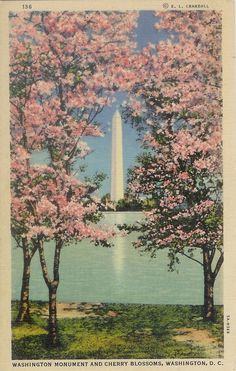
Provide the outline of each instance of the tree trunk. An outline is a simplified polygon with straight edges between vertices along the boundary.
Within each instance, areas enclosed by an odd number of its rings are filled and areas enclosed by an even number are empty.
[[[26,240],[27,239],[22,239],[23,259],[23,268],[22,285],[21,292],[20,305],[18,315],[16,321],[19,322],[31,322],[30,311],[29,298],[29,294],[30,272],[30,267],[32,259],[37,249],[35,245],[30,249]]]
[[[30,269],[31,257],[30,257],[28,252],[23,251],[24,259],[24,263],[22,281],[20,304],[18,315],[16,321],[19,322],[31,322],[30,312],[29,297],[29,289],[30,273]]]
[[[48,331],[49,331],[48,335],[49,345],[52,347],[56,347],[59,343],[58,333],[57,322],[57,311],[56,294],[58,285],[52,284],[49,289],[49,324]]]
[[[211,269],[211,260],[209,254],[210,253],[206,250],[207,251],[203,251],[203,259],[204,279],[204,320],[209,321],[214,321],[215,319],[214,297],[214,287],[215,277]]]
[[[56,302],[57,294],[57,289],[59,285],[59,274],[60,256],[61,250],[63,243],[60,239],[56,241],[54,257],[53,274],[53,279],[51,280],[48,273],[48,270],[44,254],[44,245],[42,240],[38,240],[38,246],[41,266],[44,279],[49,291],[49,312],[48,333],[48,347],[55,347],[59,345],[59,337],[57,323],[57,300]]]

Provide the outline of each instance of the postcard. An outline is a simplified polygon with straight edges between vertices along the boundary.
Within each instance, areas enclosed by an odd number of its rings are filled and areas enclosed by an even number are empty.
[[[230,0],[132,1],[44,1],[4,1],[0,2],[1,32],[1,144],[0,148],[1,182],[1,250],[1,308],[0,365],[2,370],[118,370],[236,370],[236,324],[235,255],[234,251],[235,231],[235,95],[234,2]]]

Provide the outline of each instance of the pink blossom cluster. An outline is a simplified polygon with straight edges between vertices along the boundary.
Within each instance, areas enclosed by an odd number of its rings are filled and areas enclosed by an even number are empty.
[[[155,26],[158,32],[164,30],[169,34],[168,38],[155,44],[150,44],[138,55],[134,65],[138,71],[136,83],[131,92],[131,97],[127,104],[128,112],[136,127],[144,129],[142,138],[144,147],[152,155],[140,157],[138,164],[133,169],[129,189],[133,196],[143,195],[154,200],[155,204],[152,210],[145,213],[145,220],[141,223],[143,234],[135,246],[153,253],[159,248],[169,247],[175,251],[182,251],[186,248],[222,248],[222,197],[221,193],[222,167],[222,100],[221,13],[213,11],[205,11],[172,12],[156,12],[157,21]]]

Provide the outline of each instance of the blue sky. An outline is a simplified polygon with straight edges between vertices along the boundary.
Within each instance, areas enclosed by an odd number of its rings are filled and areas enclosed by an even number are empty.
[[[93,175],[97,171],[105,173],[107,176],[100,190],[100,196],[110,192],[111,184],[110,172],[111,174],[111,125],[112,117],[117,107],[118,109],[126,97],[124,93],[117,93],[116,95],[117,101],[110,107],[106,107],[97,117],[97,121],[101,123],[102,127],[105,128],[105,135],[101,138],[84,138],[89,145],[92,151],[84,160],[79,160],[77,164],[82,164],[86,165],[86,170],[84,174],[89,176]],[[136,33],[138,48],[140,51],[149,42],[156,43],[160,40],[166,39],[168,33],[157,31],[152,27],[157,20],[152,11],[140,11]],[[138,153],[143,152],[137,139],[137,132],[129,125],[123,122],[123,142],[124,174],[124,187],[126,187],[127,175],[127,169],[133,166]],[[32,162],[45,162],[48,154],[42,153],[40,154],[34,154],[32,158]]]
[[[119,93],[116,95],[117,100],[112,107],[105,108],[97,118],[97,119],[105,129],[106,133],[103,138],[86,138],[86,141],[93,151],[91,154],[86,157],[84,161],[80,162],[87,165],[86,174],[91,175],[97,171],[101,171],[107,175],[107,177],[103,184],[100,191],[100,196],[110,192],[111,184],[111,180],[110,176],[111,172],[111,130],[110,132],[112,117],[117,107],[119,107],[126,97],[124,93]],[[168,33],[162,32],[158,32],[152,27],[157,20],[152,11],[141,11],[138,22],[138,27],[136,33],[138,48],[140,51],[148,42],[155,43],[162,39],[166,39]],[[124,174],[124,187],[126,187],[127,175],[127,169],[133,166],[138,153],[143,152],[137,139],[137,132],[129,125],[123,122],[123,142]]]

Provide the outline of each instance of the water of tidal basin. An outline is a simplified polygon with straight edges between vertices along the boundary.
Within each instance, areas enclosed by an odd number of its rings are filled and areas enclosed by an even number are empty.
[[[197,263],[183,257],[178,268],[178,272],[168,272],[167,267],[168,260],[166,251],[159,251],[155,260],[146,254],[142,255],[131,245],[137,235],[133,234],[126,237],[120,237],[115,240],[115,246],[111,248],[91,245],[88,241],[84,241],[79,244],[66,247],[62,250],[60,273],[61,280],[58,291],[58,300],[68,302],[101,302],[167,304],[203,304],[203,280],[202,267]],[[47,300],[48,294],[41,272],[37,253],[33,260],[30,291],[31,300]],[[13,248],[12,260],[13,268],[12,284],[13,288],[12,293],[13,299],[19,299],[22,268],[22,251],[18,248]],[[104,222],[111,225],[115,223],[130,223],[142,217],[142,213],[120,213],[105,213]],[[215,285],[215,304],[222,304],[222,273],[221,271]],[[48,261],[52,262],[53,254],[53,244],[49,245],[46,250]]]

